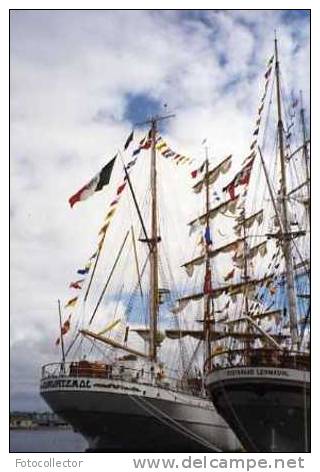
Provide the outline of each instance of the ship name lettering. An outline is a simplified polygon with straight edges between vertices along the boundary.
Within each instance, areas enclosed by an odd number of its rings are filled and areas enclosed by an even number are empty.
[[[90,380],[86,380],[84,379],[80,380],[76,379],[56,379],[54,380],[46,380],[42,382],[42,387],[43,389],[52,388],[80,388],[89,389],[91,388],[91,384]]]
[[[273,368],[242,368],[240,369],[234,369],[227,371],[227,375],[231,377],[234,376],[249,376],[253,375],[261,376],[268,375],[280,377],[288,377],[289,373],[285,370]]]
[[[270,375],[282,377],[284,376],[286,377],[288,376],[288,372],[284,370],[278,369],[273,369],[259,368],[261,369],[257,369],[257,375]]]
[[[234,369],[227,372],[228,377],[229,376],[244,375],[254,375],[254,369],[248,369],[242,368],[244,369]]]

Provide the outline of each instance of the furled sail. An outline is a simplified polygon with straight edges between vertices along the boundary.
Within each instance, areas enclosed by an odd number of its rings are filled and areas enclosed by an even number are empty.
[[[254,290],[258,286],[262,287],[266,283],[271,282],[274,278],[275,274],[271,274],[264,277],[257,279],[253,279],[248,281],[225,285],[218,287],[213,288],[209,295],[212,298],[217,298],[224,294],[231,296],[251,292],[249,291]],[[197,293],[185,296],[178,299],[178,303],[185,302],[200,300],[204,296],[204,292],[202,291]],[[187,305],[185,303],[184,307]]]
[[[235,251],[239,249],[241,244],[245,240],[242,238],[233,241],[216,249],[208,251],[208,255],[211,259],[221,253],[227,253],[233,251]],[[201,265],[204,261],[206,256],[202,255],[201,255],[186,263],[181,266],[185,268],[185,269],[188,275],[191,276],[193,275],[193,270],[195,265],[196,266]]]
[[[237,219],[238,223],[234,226],[234,230],[237,235],[240,236],[241,234],[241,230],[243,227],[247,229],[251,228],[256,221],[258,225],[262,225],[261,224],[263,220],[263,209],[245,218],[241,218]]]
[[[150,329],[148,328],[131,328],[130,331],[133,332],[137,333],[144,341],[150,341]],[[156,334],[156,342],[158,346],[160,346],[165,337],[163,333],[159,331]]]
[[[218,205],[207,212],[203,214],[199,217],[193,220],[189,223],[190,229],[189,235],[193,234],[193,233],[205,223],[208,216],[211,221],[219,214],[223,214],[229,211],[230,213],[234,214],[235,212],[239,197],[238,195],[236,198],[227,200],[227,201]]]
[[[232,161],[231,162],[232,155],[229,155],[228,157],[223,160],[220,164],[210,171],[208,172],[208,176],[206,176],[200,180],[197,184],[193,186],[193,189],[195,193],[199,193],[203,190],[202,189],[206,182],[206,179],[208,179],[208,184],[211,185],[217,180],[220,175],[221,174],[225,174],[230,169]]]
[[[243,251],[239,252],[234,255],[233,260],[236,266],[240,268],[244,268],[245,259],[250,260],[257,256],[258,254],[262,257],[264,257],[267,253],[267,241],[263,241],[263,242],[249,249],[245,255]]]
[[[210,336],[213,341],[221,340],[227,338],[231,338],[236,339],[242,341],[252,340],[258,338],[264,338],[264,335],[260,333],[246,332],[231,331],[227,332],[223,331],[214,331],[210,331]],[[167,339],[176,340],[188,336],[195,338],[195,339],[204,340],[204,330],[166,330],[165,332]],[[278,341],[288,338],[289,335],[279,334],[272,334],[273,338]]]
[[[249,313],[251,319],[256,320],[268,319],[266,320],[279,319],[280,316],[281,318],[281,310],[269,310],[271,311],[267,311],[260,313],[254,315]],[[239,324],[243,322],[247,322],[247,318],[243,317],[241,317],[234,319],[225,321],[224,323],[229,326],[234,326]]]
[[[165,334],[168,339],[170,339],[174,340],[182,338],[186,336],[190,336],[196,339],[203,340],[204,336],[203,330],[167,330],[166,329]]]

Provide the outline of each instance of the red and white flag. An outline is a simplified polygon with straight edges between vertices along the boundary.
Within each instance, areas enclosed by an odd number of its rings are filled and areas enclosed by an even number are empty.
[[[103,167],[101,171],[76,193],[69,198],[69,203],[72,208],[76,202],[80,201],[84,201],[96,192],[100,190],[109,183],[114,164],[117,156],[115,156],[107,165]]]
[[[233,180],[225,187],[224,186],[223,191],[228,191],[231,199],[233,200],[236,198],[235,193],[235,188],[238,186],[243,185],[247,185],[249,182],[253,164],[254,160],[254,157],[249,163],[245,165],[241,171],[237,173]]]

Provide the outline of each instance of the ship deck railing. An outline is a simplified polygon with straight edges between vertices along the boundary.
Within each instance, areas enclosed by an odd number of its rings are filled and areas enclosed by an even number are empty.
[[[251,367],[282,368],[305,370],[310,370],[310,356],[308,352],[296,351],[285,349],[263,348],[249,348],[245,347],[240,349],[231,349],[223,350],[213,353],[211,357],[206,360],[205,365],[205,371],[207,374],[213,371],[235,367],[240,367],[244,368]]]
[[[162,370],[147,370],[143,368],[137,369],[120,365],[114,366],[114,365],[97,362],[80,361],[78,362],[68,362],[50,363],[42,366],[41,376],[41,380],[54,379],[64,377],[88,378],[116,380],[125,381],[147,386],[158,386],[165,389],[177,392],[206,397],[205,393],[202,390],[202,381],[201,377],[184,379],[177,377],[166,376]]]

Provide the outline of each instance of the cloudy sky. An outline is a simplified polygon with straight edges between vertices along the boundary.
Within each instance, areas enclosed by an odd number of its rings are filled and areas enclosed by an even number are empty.
[[[282,65],[286,72],[286,91],[303,91],[305,103],[308,109],[309,94],[309,13],[302,11],[11,11],[11,18],[11,258],[11,409],[45,408],[38,395],[39,366],[58,358],[54,343],[57,331],[57,298],[68,298],[68,285],[77,270],[86,260],[94,245],[108,199],[114,190],[112,186],[71,210],[67,199],[100,170],[123,144],[134,123],[144,119],[152,113],[170,110],[177,115],[162,128],[163,134],[176,150],[198,158],[202,140],[207,136],[212,154],[223,157],[231,152],[240,163],[247,152],[259,99],[266,63],[272,54],[274,29],[278,34]]]

